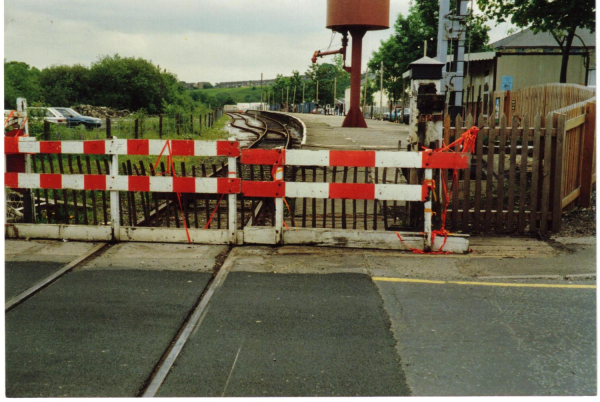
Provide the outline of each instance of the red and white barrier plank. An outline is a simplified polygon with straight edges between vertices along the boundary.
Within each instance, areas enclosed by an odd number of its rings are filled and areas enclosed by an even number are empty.
[[[104,155],[154,155],[191,156],[217,156],[238,157],[240,153],[239,141],[205,141],[185,140],[167,140],[127,139],[72,141],[36,141],[26,140],[21,137],[5,137],[4,141],[5,149],[5,154],[71,154]],[[169,146],[165,145],[170,141]]]
[[[385,200],[424,201],[428,196],[427,188],[421,185],[397,184],[329,183],[314,183],[271,181],[273,182],[242,181],[242,193],[247,197],[268,197],[279,198],[283,197],[294,198],[328,198],[330,199]]]
[[[438,169],[467,169],[471,154],[461,153],[425,151],[421,152],[389,151],[350,151],[328,150],[279,150],[245,149],[241,151],[241,164],[308,166],[357,167],[392,167]]]
[[[164,192],[187,193],[223,194],[236,194],[241,192],[241,178],[200,178],[188,177],[134,176],[85,175],[41,174],[17,173],[5,173],[5,186],[12,188],[94,190],[115,191]]]

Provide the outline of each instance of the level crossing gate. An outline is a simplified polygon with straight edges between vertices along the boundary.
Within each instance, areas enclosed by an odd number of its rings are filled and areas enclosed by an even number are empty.
[[[5,172],[5,186],[10,188],[39,189],[101,190],[110,192],[111,225],[6,224],[7,237],[68,239],[73,240],[107,241],[182,242],[213,244],[262,244],[269,245],[290,244],[409,250],[439,251],[463,253],[469,250],[468,236],[448,234],[437,236],[432,228],[432,199],[434,192],[433,169],[465,169],[469,162],[469,154],[425,151],[419,152],[257,149],[241,149],[237,141],[161,140],[140,140],[122,139],[75,141],[38,141],[29,137],[5,138],[5,154],[62,154],[111,155],[110,174],[66,174],[19,172]],[[408,232],[312,228],[299,228],[295,225],[286,225],[284,219],[287,206],[286,198],[302,197],[330,199],[424,202],[424,226],[422,232]],[[119,216],[118,191],[157,192],[182,194],[187,193],[217,194],[228,197],[228,223],[225,229],[180,229],[121,226]],[[119,157],[123,155],[142,155],[163,157],[184,156],[219,156],[228,158],[228,177],[217,178],[176,177],[173,170],[170,176],[138,176],[118,175]],[[325,183],[285,182],[283,173],[285,166],[355,167],[374,168],[408,168],[424,170],[424,181],[419,184]],[[239,231],[237,221],[237,198],[240,194],[246,197],[273,198],[275,205],[275,218],[273,226],[246,226]],[[253,181],[241,179],[238,169],[238,160],[241,165],[272,165],[272,181]]]

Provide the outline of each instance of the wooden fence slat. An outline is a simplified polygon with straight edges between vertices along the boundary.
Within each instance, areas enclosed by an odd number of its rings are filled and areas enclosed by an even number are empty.
[[[541,116],[537,114],[534,120],[534,150],[532,172],[531,192],[530,227],[530,232],[535,233],[537,229],[536,215],[538,211],[538,202],[539,180],[540,151],[541,121]]]
[[[493,198],[493,190],[494,168],[494,145],[496,134],[496,130],[490,126],[489,130],[488,141],[488,153],[486,163],[486,204],[484,224],[484,233],[488,233],[490,228],[492,218]]]
[[[481,114],[478,119],[478,123],[477,125],[480,129],[477,139],[476,152],[476,176],[474,205],[473,230],[477,232],[480,230],[481,214],[481,203],[482,181],[482,170],[483,148],[483,142],[485,133],[483,116]]]
[[[51,223],[51,215],[49,206],[50,202],[49,197],[49,193],[47,189],[44,189],[43,193],[46,200],[45,210],[46,210],[47,219],[48,223]],[[54,203],[53,208],[54,218],[54,222],[58,224],[58,219],[59,215],[58,210],[58,205],[56,195],[56,190],[54,190]],[[44,157],[43,153],[38,155],[40,162],[41,173],[46,173],[44,161]]]
[[[97,213],[96,206],[96,194],[94,190],[90,191],[90,197],[92,201],[92,213],[93,223],[94,225],[98,225]],[[85,155],[86,162],[87,174],[92,174],[91,167],[91,163],[89,155]]]
[[[518,233],[522,235],[525,231],[526,223],[526,206],[527,202],[526,197],[527,173],[528,147],[531,136],[530,119],[529,115],[524,116],[522,121],[523,127],[521,157],[519,195],[519,204],[518,227]]]
[[[311,219],[312,227],[316,229],[316,225],[317,209],[316,198],[311,199],[311,210],[312,214]],[[317,181],[317,167],[313,167],[312,172],[313,172],[312,181],[315,182]]]
[[[507,117],[503,114],[500,119],[499,153],[498,158],[498,169],[497,192],[497,204],[496,208],[498,212],[496,218],[496,229],[497,233],[502,233],[504,225],[502,212],[504,209],[504,198],[505,164],[505,152],[507,132]]]
[[[545,141],[545,147],[543,165],[542,178],[543,188],[542,186],[541,208],[540,229],[541,235],[546,235],[548,227],[548,214],[550,206],[551,169],[552,163],[552,154],[551,150],[552,146],[552,141],[550,136],[546,136]],[[553,123],[553,114],[549,113],[546,118],[546,128],[547,132],[552,129]]]
[[[555,164],[554,189],[555,189],[554,196],[552,227],[552,230],[555,234],[561,230],[562,206],[562,187],[563,151],[565,131],[565,114],[558,115],[557,127],[556,148]]]
[[[587,208],[591,207],[592,177],[594,172],[593,165],[595,145],[596,111],[596,106],[595,102],[587,102],[585,109],[586,118],[583,132],[581,160],[581,188],[579,204],[582,208]]]
[[[508,206],[508,215],[506,229],[508,233],[514,233],[514,218],[515,198],[516,176],[516,159],[517,145],[519,134],[519,121],[517,116],[513,115],[511,124],[510,143],[509,171]]]
[[[331,199],[331,210],[332,218],[331,220],[332,224],[332,228],[336,228],[336,222],[335,203],[336,199]],[[332,183],[335,183],[336,181],[337,167],[333,165],[332,174]]]
[[[469,229],[469,217],[471,187],[470,181],[471,173],[471,161],[472,157],[469,158],[469,163],[466,170],[464,171],[463,192],[463,201],[462,206],[463,210],[462,223],[462,231],[466,233]],[[473,126],[473,117],[470,113],[467,118],[466,125],[467,130]]]
[[[346,212],[346,201],[347,200],[343,199],[341,200],[342,206],[342,229],[347,229]],[[343,172],[343,183],[346,184],[347,182],[348,171],[348,167],[344,167]]]
[[[327,199],[323,199],[323,212],[322,227],[325,228],[327,227],[327,220],[326,222],[327,214]],[[326,165],[324,168],[323,166],[323,182],[327,184],[327,173],[328,169]]]
[[[452,185],[452,219],[451,226],[453,230],[458,230],[458,216],[459,204],[460,182],[460,175],[464,174],[461,169],[457,171],[452,173],[453,180]],[[456,141],[460,137],[462,130],[463,125],[462,116],[458,115],[455,120],[456,124],[452,141]],[[460,152],[460,145],[457,145],[454,149],[455,152]]]
[[[306,227],[307,206],[307,198],[303,196],[302,201],[302,212],[303,210],[302,217],[302,227]],[[306,167],[302,165],[301,170],[301,180],[302,182],[306,182]]]
[[[357,204],[356,200],[352,200],[353,210],[353,229],[357,229]],[[354,166],[353,183],[357,183],[358,175],[358,168]]]

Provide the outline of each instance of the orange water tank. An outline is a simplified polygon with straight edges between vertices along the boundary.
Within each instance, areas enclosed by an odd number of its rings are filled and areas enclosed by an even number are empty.
[[[327,0],[327,28],[337,31],[346,31],[355,28],[362,28],[366,30],[380,30],[389,28],[389,18],[390,0]]]

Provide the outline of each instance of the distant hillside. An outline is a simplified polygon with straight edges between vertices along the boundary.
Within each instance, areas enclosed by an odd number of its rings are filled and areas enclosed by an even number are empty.
[[[261,93],[260,86],[255,87],[224,88],[199,89],[191,90],[192,97],[213,104],[212,100],[214,99],[218,105],[243,103],[260,102]]]

